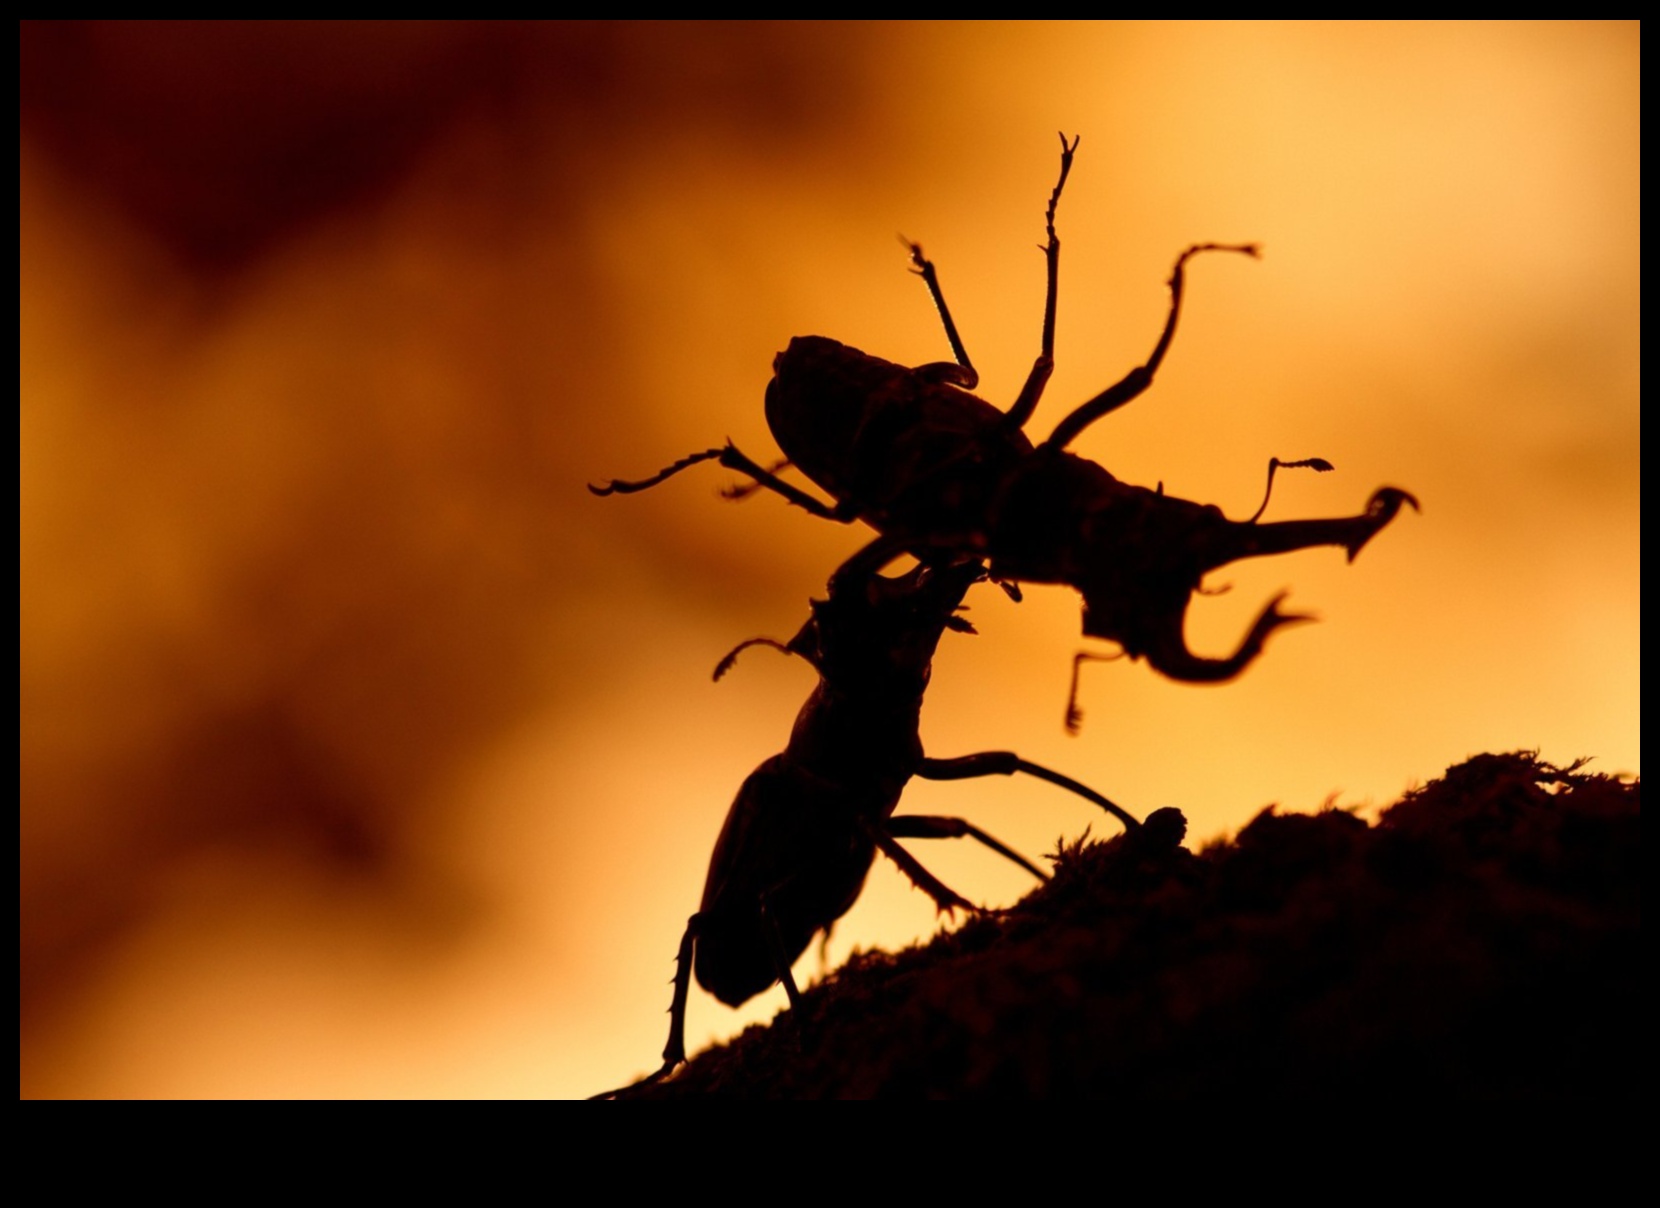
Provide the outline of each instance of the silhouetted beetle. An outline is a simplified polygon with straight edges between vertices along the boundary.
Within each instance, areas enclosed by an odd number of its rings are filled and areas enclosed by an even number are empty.
[[[897,577],[838,575],[799,633],[787,644],[756,638],[732,651],[715,670],[718,679],[744,647],[761,643],[804,657],[821,678],[797,716],[786,750],[762,763],[742,784],[716,842],[699,910],[689,920],[678,951],[669,1037],[661,1069],[635,1085],[661,1080],[685,1059],[684,1023],[691,976],[719,1000],[734,1007],[782,980],[793,1008],[800,999],[790,969],[816,933],[826,931],[854,905],[879,850],[943,910],[975,907],[928,872],[897,840],[904,838],[972,837],[1045,880],[1043,871],[994,838],[959,817],[892,814],[910,778],[953,780],[1020,771],[1051,782],[1095,803],[1133,829],[1138,820],[1102,795],[1069,778],[1001,750],[939,760],[925,757],[917,726],[934,653],[944,630],[974,631],[956,612],[968,587],[984,576],[980,564],[964,563],[941,568],[922,564]]]
[[[1099,465],[1065,450],[1086,427],[1145,392],[1171,344],[1179,315],[1187,260],[1204,251],[1258,254],[1256,245],[1198,244],[1179,255],[1170,282],[1171,304],[1164,328],[1148,362],[1066,416],[1035,448],[1023,431],[1052,372],[1059,247],[1053,219],[1078,143],[1062,137],[1061,170],[1046,210],[1047,295],[1040,353],[1014,405],[1006,413],[969,392],[979,381],[952,321],[932,263],[911,243],[912,268],[923,278],[941,316],[955,360],[907,368],[820,336],[795,337],[777,358],[765,398],[768,423],[788,461],[837,501],[829,506],[754,462],[732,445],[691,455],[648,479],[589,487],[598,495],[643,490],[696,463],[715,459],[823,519],[867,521],[880,534],[843,567],[851,575],[874,572],[904,553],[930,563],[987,558],[993,580],[1069,584],[1083,594],[1085,635],[1107,639],[1175,681],[1218,682],[1232,678],[1256,658],[1274,629],[1309,617],[1280,611],[1283,593],[1265,606],[1233,654],[1219,659],[1192,654],[1184,638],[1185,611],[1204,574],[1238,560],[1325,545],[1342,546],[1351,560],[1414,496],[1393,486],[1375,491],[1362,514],[1343,518],[1264,523],[1228,520],[1218,509],[1119,481]],[[1269,467],[1292,464],[1331,469],[1323,460],[1275,461]],[[1078,713],[1069,701],[1068,726],[1075,729]]]

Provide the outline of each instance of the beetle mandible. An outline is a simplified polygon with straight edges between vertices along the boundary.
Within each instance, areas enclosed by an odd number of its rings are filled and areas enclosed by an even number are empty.
[[[988,751],[947,759],[927,758],[919,734],[920,711],[936,648],[945,630],[974,631],[957,612],[968,588],[985,575],[981,564],[965,562],[944,566],[920,564],[898,577],[836,575],[824,600],[812,600],[809,620],[789,643],[752,638],[723,658],[714,673],[719,678],[744,648],[763,643],[806,659],[820,680],[799,712],[785,750],[762,763],[741,785],[715,844],[699,909],[689,920],[678,950],[669,1036],[661,1068],[635,1086],[660,1081],[685,1059],[684,1026],[691,976],[719,1000],[734,1007],[782,980],[793,1009],[801,1002],[790,968],[818,932],[827,932],[856,902],[878,851],[890,858],[942,911],[977,908],[937,879],[898,842],[903,838],[973,838],[1045,880],[1044,872],[1004,844],[960,817],[893,814],[911,777],[948,781],[1023,771],[1090,800],[1134,830],[1138,819],[1090,787],[1006,751]]]
[[[934,264],[909,243],[913,271],[922,277],[941,317],[954,360],[907,368],[822,336],[795,337],[776,358],[765,401],[768,424],[787,460],[768,470],[730,444],[686,456],[648,479],[589,486],[597,495],[642,491],[697,463],[712,460],[748,476],[752,483],[727,493],[737,498],[763,486],[819,517],[845,523],[862,519],[879,533],[842,568],[853,577],[877,571],[904,553],[930,563],[986,558],[994,581],[1069,584],[1083,595],[1083,634],[1108,640],[1173,680],[1199,683],[1231,680],[1256,658],[1275,629],[1311,617],[1282,611],[1283,593],[1265,605],[1231,656],[1207,657],[1192,653],[1185,640],[1185,613],[1205,574],[1238,560],[1328,545],[1343,547],[1350,561],[1404,506],[1420,507],[1412,493],[1388,485],[1375,491],[1362,512],[1348,517],[1261,523],[1262,505],[1248,521],[1229,520],[1217,506],[1198,504],[1120,480],[1066,447],[1088,427],[1147,391],[1169,348],[1179,319],[1188,261],[1205,251],[1260,255],[1256,244],[1196,243],[1178,256],[1169,283],[1171,299],[1164,327],[1147,362],[1065,416],[1046,439],[1034,445],[1024,432],[1053,370],[1059,251],[1054,216],[1080,140],[1062,137],[1061,170],[1046,209],[1047,290],[1040,352],[1014,404],[1006,412],[971,393],[979,381],[944,299]],[[791,463],[836,501],[829,505],[776,474]],[[1269,489],[1280,466],[1332,467],[1320,458],[1269,463]],[[1068,701],[1068,729],[1076,729],[1076,701]]]

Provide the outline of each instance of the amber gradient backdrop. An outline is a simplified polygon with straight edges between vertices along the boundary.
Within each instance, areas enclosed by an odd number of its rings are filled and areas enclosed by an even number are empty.
[[[719,686],[708,672],[739,638],[791,634],[830,569],[869,534],[816,521],[766,496],[727,504],[707,466],[637,498],[593,499],[584,482],[646,472],[728,436],[763,459],[775,455],[760,406],[773,355],[795,334],[822,333],[909,364],[947,354],[933,311],[893,236],[917,237],[935,259],[991,400],[1011,401],[1036,350],[1042,295],[1041,223],[1063,129],[1084,139],[1064,203],[1058,363],[1036,430],[1143,359],[1162,321],[1172,256],[1194,240],[1261,241],[1266,258],[1196,261],[1182,330],[1154,390],[1079,443],[1121,477],[1249,515],[1269,456],[1330,458],[1338,473],[1284,477],[1273,516],[1348,514],[1384,483],[1422,497],[1350,567],[1331,549],[1230,569],[1231,593],[1196,604],[1189,633],[1203,652],[1229,648],[1266,597],[1284,586],[1323,623],[1283,632],[1241,681],[1217,689],[1174,686],[1127,662],[1089,669],[1080,738],[1060,726],[1079,607],[1066,589],[970,596],[982,636],[944,641],[923,727],[935,755],[1008,747],[1090,782],[1136,810],[1181,806],[1198,842],[1233,830],[1262,808],[1375,807],[1469,753],[1527,747],[1615,772],[1640,766],[1639,28],[1635,25],[560,26],[36,26],[20,29],[20,1092],[26,1096],[590,1094],[652,1067],[662,1046],[673,953],[723,813],[746,772],[781,746],[813,676],[803,665],[757,649]],[[962,813],[1035,855],[1103,820],[1046,785],[1002,781],[914,788],[907,809]],[[831,944],[829,958],[930,933],[932,908],[884,865]],[[971,898],[1012,902],[1027,880],[993,855],[935,844],[926,861]],[[696,995],[689,1026],[696,1045],[777,1011],[777,990],[737,1014]]]

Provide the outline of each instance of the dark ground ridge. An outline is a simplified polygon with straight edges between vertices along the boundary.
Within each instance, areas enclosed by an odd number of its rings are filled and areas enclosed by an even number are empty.
[[[1389,807],[1374,826],[1338,808],[1307,816],[1264,810],[1234,838],[1194,853],[1181,846],[1186,824],[1177,810],[1156,811],[1139,833],[1066,847],[1055,855],[1055,878],[1007,911],[974,917],[917,949],[861,954],[805,994],[799,1022],[791,1012],[700,1054],[668,1081],[629,1094],[641,1098],[1176,1098],[1192,1096],[1635,1099],[1642,1059],[1640,782],[1549,765],[1530,752],[1477,755]]]

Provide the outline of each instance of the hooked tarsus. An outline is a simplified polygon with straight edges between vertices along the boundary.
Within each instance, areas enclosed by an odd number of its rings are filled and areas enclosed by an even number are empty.
[[[1125,652],[1106,654],[1080,651],[1073,657],[1070,685],[1065,717],[1065,727],[1068,734],[1075,736],[1080,732],[1084,715],[1078,700],[1080,686],[1081,664],[1087,661],[1116,661],[1125,657]]]
[[[1054,369],[1054,342],[1058,295],[1058,269],[1060,245],[1055,225],[1057,207],[1082,135],[1076,136],[1069,142],[1063,131],[1059,135],[1062,151],[1060,172],[1046,208],[1046,244],[1039,246],[1046,258],[1046,301],[1039,354],[1019,395],[1001,423],[1008,429],[1022,429],[1034,412]]]
[[[917,371],[937,381],[949,382],[966,390],[973,390],[978,384],[978,373],[972,365],[943,295],[934,263],[925,257],[921,245],[900,235],[900,241],[910,251],[912,272],[922,277],[942,321],[956,363],[940,362],[919,367]]]

